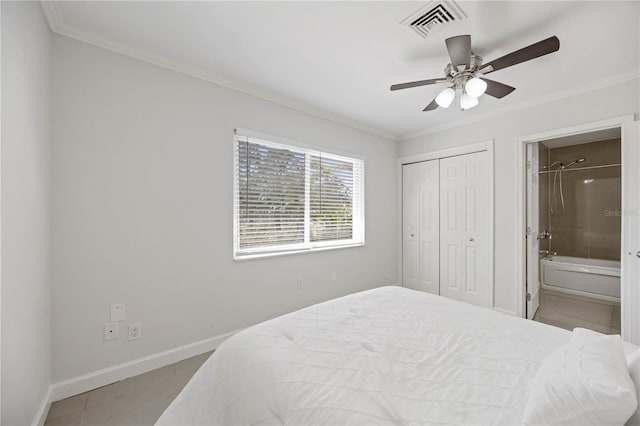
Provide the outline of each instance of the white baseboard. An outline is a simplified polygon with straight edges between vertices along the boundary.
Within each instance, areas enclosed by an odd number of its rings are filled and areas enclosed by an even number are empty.
[[[512,316],[517,316],[516,312],[496,307],[493,307],[493,310]]]
[[[49,410],[52,401],[51,397],[52,393],[52,386],[50,385],[47,390],[44,397],[32,422],[32,426],[41,426],[45,423]]]
[[[56,401],[66,398],[150,371],[215,349],[226,339],[241,330],[231,332],[172,349],[93,372],[60,382],[52,384],[49,394],[49,402]]]

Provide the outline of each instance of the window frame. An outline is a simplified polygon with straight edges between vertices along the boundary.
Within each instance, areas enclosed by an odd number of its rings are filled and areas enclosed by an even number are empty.
[[[242,129],[235,129],[233,140],[233,201],[232,205],[233,223],[233,257],[234,261],[311,252],[365,246],[365,159],[361,156],[319,150],[301,143]],[[299,243],[243,249],[239,248],[240,211],[239,206],[239,160],[238,146],[241,141],[256,143],[279,149],[288,149],[305,155],[305,197],[304,228],[304,242]],[[315,242],[310,241],[311,208],[310,204],[311,198],[310,189],[311,183],[310,163],[311,155],[321,155],[325,158],[349,162],[354,165],[352,204],[352,239],[319,241]]]

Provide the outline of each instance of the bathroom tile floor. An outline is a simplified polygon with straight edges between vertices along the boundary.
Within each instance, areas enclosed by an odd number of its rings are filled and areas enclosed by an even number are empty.
[[[540,306],[534,318],[537,321],[569,330],[578,327],[588,328],[606,334],[620,334],[620,306],[617,305],[585,298],[575,298],[569,295],[559,294],[545,291],[541,291],[540,302]]]
[[[209,356],[213,352],[208,352],[185,360],[78,395],[52,403],[44,426],[131,425],[153,425],[159,417]]]

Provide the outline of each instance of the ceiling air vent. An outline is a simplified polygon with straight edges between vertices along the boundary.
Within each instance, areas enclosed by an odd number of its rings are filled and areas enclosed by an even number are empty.
[[[452,23],[465,19],[466,15],[462,9],[453,0],[442,0],[429,3],[403,20],[401,24],[405,25],[413,30],[422,37],[425,38],[430,34]]]

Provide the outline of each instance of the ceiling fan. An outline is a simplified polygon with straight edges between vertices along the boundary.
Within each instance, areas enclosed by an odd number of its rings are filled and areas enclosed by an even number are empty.
[[[513,92],[515,88],[511,86],[485,78],[486,74],[496,71],[558,51],[560,46],[559,40],[555,35],[546,39],[510,53],[486,64],[482,64],[482,58],[471,51],[471,35],[461,35],[446,39],[445,42],[451,62],[445,68],[445,77],[410,82],[399,84],[395,84],[390,87],[391,91],[441,83],[450,83],[450,86],[441,91],[432,102],[425,107],[422,111],[432,111],[439,107],[447,108],[455,98],[456,93],[460,93],[460,105],[462,110],[470,109],[478,104],[478,97],[485,93],[488,95],[499,99]]]

